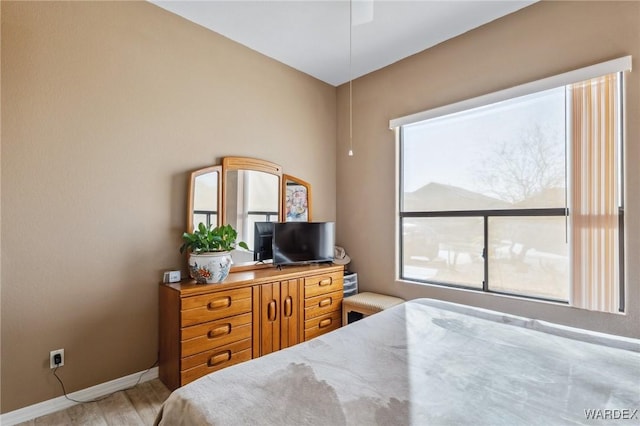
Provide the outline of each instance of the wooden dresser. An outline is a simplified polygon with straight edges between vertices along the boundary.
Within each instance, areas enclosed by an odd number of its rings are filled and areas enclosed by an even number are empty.
[[[341,307],[343,295],[343,266],[326,265],[287,266],[279,270],[273,267],[251,271],[232,272],[223,283],[202,285],[189,282],[160,285],[159,375],[164,385],[173,390],[211,372],[291,346],[341,327]]]

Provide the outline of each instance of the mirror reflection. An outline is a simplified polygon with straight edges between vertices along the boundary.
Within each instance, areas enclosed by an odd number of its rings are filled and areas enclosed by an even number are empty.
[[[304,222],[311,221],[310,185],[306,182],[292,176],[283,175],[283,191],[284,213],[285,221],[290,222]]]
[[[220,166],[213,166],[194,171],[191,175],[190,190],[190,198],[188,216],[188,232],[192,232],[201,222],[208,226],[212,225],[217,226],[219,222],[220,179]]]
[[[238,231],[238,240],[246,242],[249,247],[254,247],[255,222],[279,222],[279,176],[264,172],[252,170],[228,170],[225,177],[226,197],[224,205],[225,211],[225,221]],[[238,264],[254,261],[254,253],[240,249],[236,249],[232,253],[233,264]]]

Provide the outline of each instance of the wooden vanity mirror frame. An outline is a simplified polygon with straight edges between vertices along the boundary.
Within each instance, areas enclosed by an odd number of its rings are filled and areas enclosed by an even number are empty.
[[[194,215],[194,207],[196,183],[196,178],[202,175],[213,172],[217,173],[217,195],[216,199],[217,207],[216,205],[217,218],[215,226],[219,226],[221,224],[222,198],[222,167],[219,165],[215,165],[195,170],[190,173],[190,177],[188,195],[187,231],[188,232],[193,232],[194,228],[194,223],[193,219]]]
[[[278,178],[278,222],[286,222],[286,186],[288,181],[306,187],[307,195],[308,221],[312,221],[312,197],[311,184],[295,176],[284,174],[280,165],[264,160],[247,157],[223,157],[220,165],[210,166],[195,170],[190,173],[188,193],[187,226],[188,232],[193,232],[194,222],[195,183],[198,176],[213,172],[217,173],[217,193],[216,202],[217,220],[215,224],[217,226],[227,223],[226,196],[227,198],[226,171],[246,170],[259,171],[274,175]],[[263,264],[252,262],[233,265],[232,271],[240,271],[260,269],[270,267],[271,263]]]
[[[224,224],[228,223],[227,218],[226,204],[227,196],[227,172],[231,171],[244,170],[258,171],[268,173],[276,176],[278,180],[278,199],[277,203],[278,209],[278,221],[282,223],[284,216],[284,211],[282,208],[283,201],[282,184],[282,168],[280,165],[264,160],[247,157],[223,157],[222,162],[222,206],[221,223]],[[243,271],[267,268],[271,267],[271,263],[246,262],[232,265],[231,271]]]
[[[282,167],[269,161],[246,157],[224,157],[222,161],[222,208],[221,223],[227,223],[227,210],[225,205],[227,198],[227,172],[238,170],[250,170],[272,174],[278,177],[278,221],[282,222],[283,214],[282,207]]]
[[[282,178],[282,168],[280,165],[264,160],[248,157],[223,157],[222,162],[222,168],[223,172],[231,170],[249,170],[260,171],[276,175],[280,178]]]
[[[286,204],[287,182],[293,182],[294,184],[303,186],[306,188],[307,200],[307,221],[310,222],[312,221],[312,198],[311,185],[307,182],[301,179],[291,175],[283,174],[281,182],[282,183],[280,193],[281,193],[282,203],[281,207],[282,215],[282,221],[287,221],[286,212]]]
[[[224,157],[222,161],[222,178],[223,182],[222,187],[222,195],[223,205],[221,219],[223,224],[227,223],[225,203],[227,198],[227,187],[226,183],[227,179],[226,174],[229,171],[246,170],[259,171],[271,174],[277,176],[279,189],[281,188],[283,172],[281,166],[271,162],[264,160],[246,157]],[[282,191],[278,190],[278,204],[279,208],[278,217],[278,221],[283,221],[282,198],[283,198]]]

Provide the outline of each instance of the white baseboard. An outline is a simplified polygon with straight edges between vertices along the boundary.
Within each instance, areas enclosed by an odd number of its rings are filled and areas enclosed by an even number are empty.
[[[91,400],[118,391],[134,386],[140,379],[140,383],[152,380],[158,377],[158,367],[154,367],[148,371],[136,373],[78,391],[68,394],[70,398],[82,401]],[[49,400],[0,415],[0,425],[9,426],[34,419],[41,416],[65,409],[77,404],[78,403],[69,400],[63,396]]]

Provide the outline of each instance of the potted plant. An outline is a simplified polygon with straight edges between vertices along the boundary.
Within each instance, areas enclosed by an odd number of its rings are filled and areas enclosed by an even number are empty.
[[[195,279],[197,283],[217,283],[223,281],[228,275],[232,262],[230,253],[237,245],[248,250],[248,246],[244,241],[236,242],[237,238],[237,231],[230,225],[225,225],[216,227],[210,226],[208,227],[202,223],[191,233],[186,232],[181,236],[184,242],[180,248],[181,254],[189,249],[189,269],[191,277]]]

